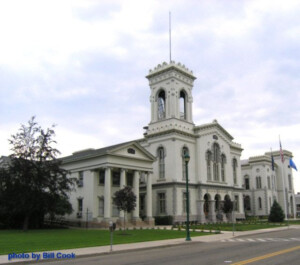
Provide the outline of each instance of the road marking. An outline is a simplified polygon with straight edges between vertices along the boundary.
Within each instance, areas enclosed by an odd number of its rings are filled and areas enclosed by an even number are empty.
[[[291,248],[287,249],[286,249],[279,251],[271,253],[261,256],[256,257],[251,259],[246,260],[234,263],[231,265],[242,265],[252,263],[261,260],[269,258],[283,254],[287,253],[300,249],[300,246],[299,246]]]
[[[220,241],[223,242],[256,242],[260,243],[265,242],[285,242],[296,241],[300,241],[300,238],[245,238],[241,239],[237,238],[234,238],[230,239],[224,239]]]
[[[300,241],[300,238],[289,238],[292,240],[296,241]]]
[[[258,238],[257,240],[261,242],[266,242],[266,240]]]

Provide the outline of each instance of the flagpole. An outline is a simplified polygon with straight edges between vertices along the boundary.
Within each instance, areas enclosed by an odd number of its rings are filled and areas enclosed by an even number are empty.
[[[272,182],[272,201],[274,204],[275,189],[274,173],[275,168],[273,168],[274,166],[274,161],[272,152],[272,148],[270,148],[271,154],[271,159],[272,175],[271,174]],[[269,206],[272,207],[272,206],[273,205]]]
[[[172,60],[171,53],[171,12],[169,12],[169,56],[170,64]]]
[[[283,158],[284,160],[282,149],[280,137],[280,135],[279,135],[280,151],[281,160],[282,164],[282,183],[284,204],[285,214],[285,219],[288,220],[287,217],[287,211],[286,194],[285,184],[284,177],[284,163]]]

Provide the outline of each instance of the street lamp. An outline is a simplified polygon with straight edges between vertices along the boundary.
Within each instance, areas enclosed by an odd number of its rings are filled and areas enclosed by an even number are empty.
[[[187,152],[184,156],[185,165],[186,169],[186,211],[187,215],[186,224],[186,241],[191,241],[189,227],[189,197],[188,180],[188,165],[190,158],[189,154]]]

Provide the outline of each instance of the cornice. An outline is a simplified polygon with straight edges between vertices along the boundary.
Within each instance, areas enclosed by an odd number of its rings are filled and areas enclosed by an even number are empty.
[[[193,74],[193,72],[183,65],[184,64],[178,63],[176,65],[175,61],[171,61],[169,64],[165,62],[161,63],[163,64],[158,64],[154,69],[150,69],[149,72],[149,73],[146,77],[149,81],[158,76],[162,74],[167,72],[171,72],[173,70],[185,76],[191,80],[190,82],[192,83],[196,78]]]
[[[230,140],[231,142],[234,138],[218,123],[215,119],[212,123],[205,124],[197,126],[194,127],[194,129],[195,133],[204,131],[208,129],[212,129],[216,128],[218,129],[227,136]]]

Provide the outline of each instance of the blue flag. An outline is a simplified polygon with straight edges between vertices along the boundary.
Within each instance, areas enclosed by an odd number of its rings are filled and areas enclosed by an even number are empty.
[[[275,167],[274,163],[274,159],[273,155],[271,155],[272,169],[273,172]]]
[[[290,157],[289,163],[290,167],[291,167],[295,169],[297,172],[297,168],[295,164]]]

